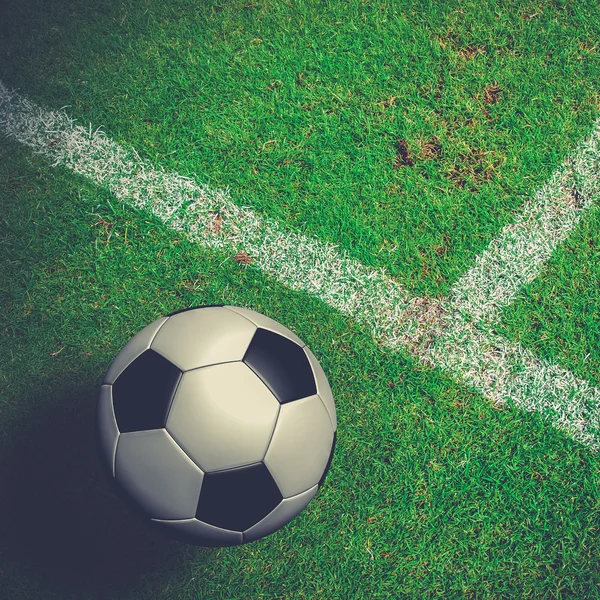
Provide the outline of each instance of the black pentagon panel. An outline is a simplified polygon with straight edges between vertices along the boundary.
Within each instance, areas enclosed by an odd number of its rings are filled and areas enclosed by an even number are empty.
[[[170,317],[177,314],[201,308],[216,307],[222,307],[225,305],[221,304],[216,304],[214,305],[201,305],[183,309],[173,312],[167,315],[166,316]]]
[[[282,405],[289,402],[313,395],[317,393],[315,379],[308,359],[305,353],[299,345],[285,337],[269,330],[258,328],[253,337],[242,361],[249,366],[271,391]]]
[[[150,348],[144,352],[131,363],[118,377],[112,387],[114,411],[119,431],[123,433],[128,432],[156,429],[164,427],[175,391],[182,374],[180,370],[168,360]]]
[[[208,473],[204,477],[196,514],[196,518],[211,525],[234,531],[243,531],[256,524],[268,514],[282,501],[283,497],[266,466],[261,462],[249,466]]]
[[[330,454],[326,466],[320,479],[318,483],[319,488],[324,484],[325,479],[328,472],[334,455],[335,445],[336,445],[337,431],[334,431],[333,439]]]

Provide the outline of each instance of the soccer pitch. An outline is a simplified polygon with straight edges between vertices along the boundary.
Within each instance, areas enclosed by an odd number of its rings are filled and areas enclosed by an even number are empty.
[[[34,3],[7,11],[0,47],[6,66],[0,73],[2,288],[4,338],[1,399],[4,487],[0,579],[13,597],[336,598],[598,596],[598,480],[600,327],[598,208],[600,161],[599,97],[594,87],[600,67],[597,8],[590,4],[442,4],[419,9],[382,3],[276,6],[269,4],[115,4],[96,12],[71,3],[42,19]],[[188,306],[222,302],[254,308],[294,329],[317,354],[330,379],[338,410],[338,447],[325,488],[305,512],[283,530],[246,548],[191,550],[157,538],[130,523],[100,481],[87,435],[98,383],[116,350],[137,330],[160,315]],[[37,42],[27,55],[21,45],[31,19]],[[85,44],[90,31],[99,35],[96,47]]]

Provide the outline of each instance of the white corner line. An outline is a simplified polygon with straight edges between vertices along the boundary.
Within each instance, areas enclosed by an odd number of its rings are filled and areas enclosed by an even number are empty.
[[[503,308],[514,302],[523,286],[533,281],[540,273],[556,248],[566,239],[579,223],[585,211],[590,208],[600,193],[600,118],[595,123],[590,135],[576,147],[574,151],[553,174],[550,179],[535,195],[533,199],[527,201],[515,220],[504,228],[483,253],[476,258],[475,265],[464,274],[453,288],[450,295],[450,305],[456,310],[476,321],[492,324],[499,320]]]
[[[597,172],[598,126],[588,144],[571,162],[576,165],[559,170],[511,226],[506,227],[454,290],[452,296],[441,301],[410,296],[385,270],[366,267],[332,245],[285,229],[277,223],[231,201],[227,191],[215,190],[182,176],[162,170],[141,159],[135,150],[115,143],[100,130],[77,125],[62,111],[47,111],[0,82],[0,131],[49,159],[51,166],[61,166],[112,192],[121,202],[149,212],[196,243],[231,254],[246,253],[252,266],[290,288],[316,296],[326,304],[350,316],[370,330],[378,345],[396,351],[408,351],[422,363],[440,368],[457,381],[470,386],[495,403],[509,403],[527,411],[537,411],[552,424],[595,451],[600,445],[599,407],[600,391],[566,370],[537,358],[524,348],[495,334],[485,315],[506,305],[514,298],[520,287],[538,274],[543,263],[578,222],[579,216],[595,195],[597,182],[587,181],[589,174]],[[507,272],[514,277],[505,284]]]

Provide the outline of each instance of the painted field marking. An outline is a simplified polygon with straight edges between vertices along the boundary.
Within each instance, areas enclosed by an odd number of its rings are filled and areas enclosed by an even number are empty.
[[[505,227],[482,254],[477,257],[475,265],[464,274],[454,287],[450,296],[452,308],[470,316],[477,321],[491,323],[497,322],[502,309],[514,301],[522,287],[536,278],[555,249],[565,240],[581,219],[583,213],[600,193],[600,118],[588,139],[579,145],[574,154],[566,159],[546,183],[524,207],[514,222]]]
[[[137,208],[150,211],[163,222],[206,247],[231,253],[246,252],[257,268],[292,289],[309,293],[370,329],[377,344],[398,351],[405,348],[427,366],[439,367],[459,382],[471,386],[496,404],[510,403],[526,411],[539,412],[551,423],[595,451],[600,445],[600,390],[567,370],[539,358],[525,348],[494,333],[493,325],[501,309],[515,299],[520,288],[537,276],[555,248],[567,237],[598,194],[600,119],[590,135],[511,224],[505,228],[459,282],[449,297],[439,301],[411,296],[382,269],[371,269],[348,257],[335,246],[283,229],[279,224],[231,201],[227,191],[214,190],[174,173],[168,173],[141,159],[135,150],[116,144],[101,131],[79,126],[63,111],[46,111],[0,83],[0,131],[48,158],[53,166],[63,166],[112,192],[118,199]]]

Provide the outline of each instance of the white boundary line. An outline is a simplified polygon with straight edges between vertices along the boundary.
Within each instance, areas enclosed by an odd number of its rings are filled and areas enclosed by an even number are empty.
[[[112,192],[119,200],[148,211],[201,245],[231,253],[246,252],[256,267],[292,289],[308,292],[369,328],[378,344],[393,350],[407,349],[420,361],[432,367],[439,367],[458,381],[471,386],[497,404],[510,402],[523,410],[539,412],[556,427],[596,451],[600,443],[600,391],[568,371],[536,357],[526,349],[495,334],[491,328],[501,309],[514,299],[522,285],[534,279],[554,249],[580,221],[582,211],[589,206],[599,190],[590,178],[598,172],[599,120],[590,137],[556,173],[512,225],[507,227],[459,282],[450,297],[441,301],[412,297],[382,269],[371,269],[351,259],[332,245],[282,229],[278,224],[232,202],[226,191],[213,190],[190,179],[154,167],[135,152],[110,140],[102,131],[79,126],[63,112],[45,111],[0,82],[0,131],[50,159],[52,166],[63,166]]]
[[[491,243],[487,250],[477,257],[475,265],[458,281],[451,293],[451,304],[453,308],[478,321],[493,323],[499,319],[501,310],[515,300],[521,288],[535,279],[556,248],[565,240],[581,219],[583,213],[600,194],[600,120],[597,120],[591,134],[557,170],[548,181],[525,206],[514,222],[505,227]]]

